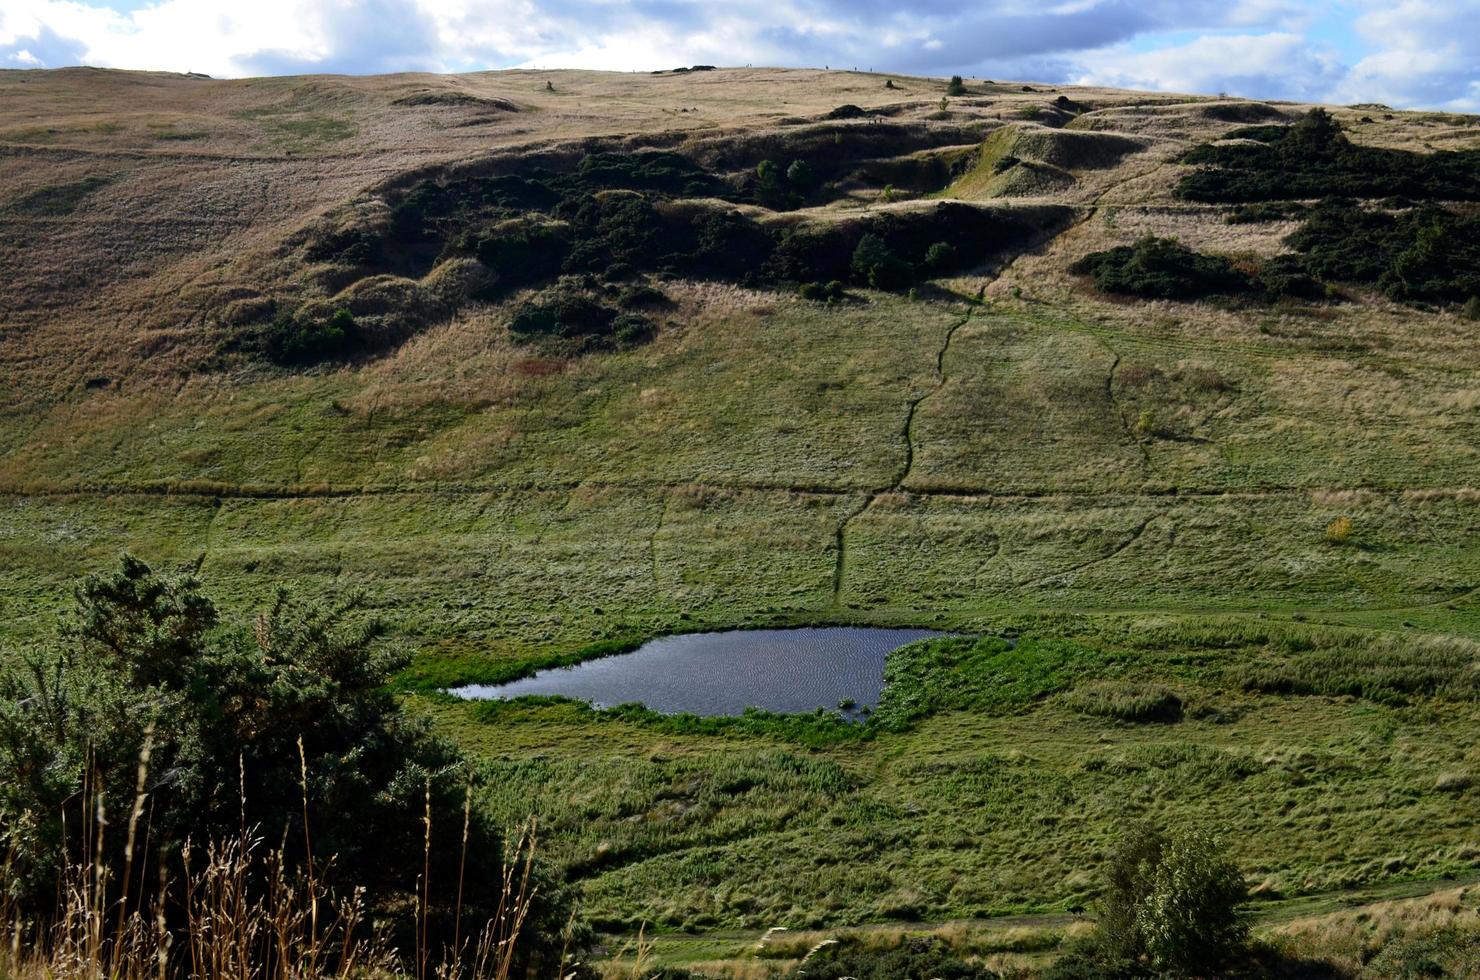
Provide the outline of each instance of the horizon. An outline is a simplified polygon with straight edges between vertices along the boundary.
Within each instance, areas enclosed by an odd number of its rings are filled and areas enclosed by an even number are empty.
[[[462,0],[268,0],[250,7],[224,0],[0,0],[0,68],[94,67],[240,78],[324,74],[361,76],[414,72],[449,74],[520,69],[649,72],[696,64],[869,71],[913,76],[1021,79],[1043,83],[1337,104],[1380,103],[1404,109],[1480,112],[1480,36],[1466,27],[1480,12],[1480,0],[1407,0],[1395,6],[1362,0],[1261,0],[1132,5],[1121,0],[1068,0],[1050,5],[1000,0],[965,9],[927,0],[897,8],[878,3],[802,0],[780,5],[667,2],[601,3],[567,0],[535,8],[510,0],[477,6]]]

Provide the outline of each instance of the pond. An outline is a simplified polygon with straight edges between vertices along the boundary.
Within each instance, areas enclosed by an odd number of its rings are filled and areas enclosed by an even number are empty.
[[[450,692],[466,698],[503,699],[534,695],[558,695],[606,707],[635,702],[661,713],[690,713],[706,716],[740,715],[748,706],[781,713],[810,712],[819,707],[831,710],[851,702],[853,709],[875,706],[882,690],[885,658],[889,652],[916,640],[945,635],[932,630],[859,627],[811,627],[790,629],[740,630],[667,636],[647,642],[633,652],[588,661],[574,666],[541,671],[530,677],[499,685],[469,685]]]

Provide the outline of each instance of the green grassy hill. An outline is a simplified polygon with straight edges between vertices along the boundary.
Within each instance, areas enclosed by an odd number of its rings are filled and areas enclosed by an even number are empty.
[[[1291,125],[1308,107],[976,82],[943,105],[941,81],[840,72],[737,70],[646,76],[575,72],[223,81],[78,70],[0,75],[0,638],[21,645],[49,632],[77,577],[128,550],[162,566],[189,566],[243,615],[284,583],[315,596],[360,590],[419,651],[405,690],[497,774],[488,802],[511,820],[537,812],[548,853],[585,885],[586,911],[609,930],[749,930],[1063,911],[1092,895],[1094,866],[1124,824],[1146,817],[1219,831],[1267,900],[1479,871],[1480,714],[1480,329],[1456,295],[1396,295],[1370,280],[1333,278],[1315,300],[1246,293],[1186,301],[1107,295],[1069,267],[1087,254],[1162,235],[1256,273],[1301,224],[1296,211],[1229,224],[1236,204],[1179,197],[1185,153],[1253,123]],[[435,694],[445,683],[506,677],[599,644],[686,630],[801,623],[877,623],[1020,635],[1074,651],[1050,666],[1027,653],[992,677],[1023,694],[1005,698],[968,668],[925,716],[887,733],[755,722],[708,726],[550,705],[472,706]],[[725,267],[738,242],[781,242],[789,230],[824,241],[809,270],[876,232],[918,268],[910,289],[849,282],[840,301],[805,300],[779,264]],[[1480,125],[1466,116],[1331,109],[1355,146],[1421,154],[1480,150]],[[634,282],[660,291],[631,343],[595,329],[527,337],[510,326],[565,288],[615,314]],[[614,214],[638,197],[662,240],[713,219],[726,248],[665,255],[626,244]],[[477,232],[504,248],[598,250],[563,284],[479,259]],[[309,343],[339,307],[355,315],[357,345],[306,358],[282,353],[274,329]],[[1120,707],[1149,690],[1176,694],[1182,720],[1144,724]],[[602,176],[660,148],[690,162],[680,191],[668,172]],[[758,162],[809,161],[816,182],[776,191]],[[934,239],[957,245],[951,268],[927,268],[921,255]]]

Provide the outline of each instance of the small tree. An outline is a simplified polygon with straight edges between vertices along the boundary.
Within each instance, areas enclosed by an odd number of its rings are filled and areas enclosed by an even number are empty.
[[[1170,834],[1143,827],[1130,833],[1110,860],[1106,890],[1100,902],[1098,928],[1094,941],[1095,958],[1108,963],[1146,963],[1154,969],[1176,975],[1199,975],[1237,955],[1247,945],[1248,927],[1240,908],[1247,899],[1247,887],[1239,871],[1212,837],[1200,833]]]
[[[968,93],[961,75],[953,75],[949,81],[946,90],[947,96],[962,96]]]
[[[924,258],[924,263],[927,268],[936,272],[947,271],[955,266],[958,252],[954,246],[946,242],[936,242],[927,249]]]
[[[795,188],[804,192],[814,188],[816,181],[814,170],[806,161],[798,159],[792,162],[786,172],[787,182]]]
[[[853,254],[850,266],[852,276],[856,282],[883,290],[898,290],[909,286],[913,279],[913,271],[910,266],[891,251],[879,236],[869,233],[861,238]]]

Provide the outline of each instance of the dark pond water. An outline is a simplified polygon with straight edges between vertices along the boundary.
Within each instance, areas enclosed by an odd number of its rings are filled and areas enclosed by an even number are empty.
[[[846,700],[860,707],[876,705],[883,686],[885,655],[907,643],[944,634],[931,630],[851,627],[816,627],[774,630],[745,630],[677,635],[652,640],[633,652],[540,672],[528,678],[501,685],[471,685],[451,692],[467,698],[510,698],[532,695],[559,695],[606,707],[635,702],[662,713],[689,713],[708,716],[739,715],[747,706],[788,713],[836,708]]]

